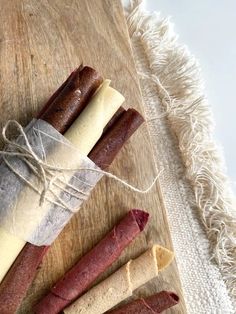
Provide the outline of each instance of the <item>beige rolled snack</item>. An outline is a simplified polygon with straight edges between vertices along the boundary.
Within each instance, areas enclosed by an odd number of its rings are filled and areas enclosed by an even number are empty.
[[[3,228],[0,228],[0,283],[18,255],[23,248],[25,244],[25,241],[12,235],[11,234],[6,232]]]
[[[81,297],[64,310],[64,314],[102,314],[132,295],[133,291],[157,276],[159,271],[161,271],[170,264],[174,257],[174,253],[159,245],[155,245],[137,258],[128,262],[128,263],[119,269],[109,277],[94,287]]]
[[[106,79],[92,98],[86,108],[64,135],[79,151],[85,155],[88,155],[90,151],[99,139],[105,126],[125,100],[123,96],[117,91],[109,86],[110,81]],[[0,227],[0,283],[24,246],[26,242],[19,238],[6,232],[5,229]]]
[[[114,89],[109,86],[111,80],[105,80],[96,93],[93,97],[88,106],[87,105],[75,122],[73,124],[66,133],[66,137],[69,141],[75,145],[79,144],[79,150],[87,155],[101,136],[104,128],[121,105],[124,101],[124,97],[118,92]]]

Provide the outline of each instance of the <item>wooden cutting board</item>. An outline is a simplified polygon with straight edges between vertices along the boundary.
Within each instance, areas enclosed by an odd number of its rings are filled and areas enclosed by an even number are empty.
[[[139,85],[130,46],[127,29],[122,7],[119,0],[54,0],[47,1],[29,0],[0,0],[1,7],[0,16],[0,99],[1,113],[0,120],[1,128],[8,119],[15,119],[24,125],[30,121],[53,91],[59,86],[72,70],[82,62],[96,68],[103,76],[112,80],[112,85],[125,95],[127,107],[133,107],[142,112],[142,103]],[[52,246],[44,261],[30,290],[19,312],[23,314],[31,313],[31,306],[44,295],[53,284],[84,254],[95,245],[118,220],[131,208],[142,208],[147,210],[151,215],[149,226],[125,251],[120,258],[99,280],[105,277],[131,258],[135,258],[152,244],[157,242],[172,250],[172,243],[163,199],[158,182],[149,194],[141,195],[130,191],[108,178],[103,178],[94,190],[90,198],[72,220]],[[157,172],[154,165],[151,147],[146,126],[142,126],[122,150],[109,170],[139,188],[145,188],[150,184]],[[171,266],[157,278],[137,291],[134,295],[147,295],[164,289],[176,291],[182,300],[179,305],[167,313],[186,313],[177,266],[174,261]]]

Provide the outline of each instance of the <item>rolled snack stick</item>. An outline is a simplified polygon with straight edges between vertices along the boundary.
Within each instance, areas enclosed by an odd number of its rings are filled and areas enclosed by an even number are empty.
[[[50,99],[44,107],[43,114],[39,117],[50,124],[60,132],[66,129],[71,124],[73,119],[84,109],[86,103],[91,98],[91,94],[98,88],[102,81],[101,76],[93,69],[85,66],[81,71],[81,67],[80,67],[72,73],[66,82],[64,82],[64,88],[61,88],[60,93],[56,91],[56,95],[52,99],[50,104]],[[25,241],[9,233],[0,227],[0,283],[4,277],[19,253],[23,248],[25,244]],[[77,91],[81,91],[80,95]]]
[[[125,265],[119,269],[109,277],[91,289],[63,311],[66,314],[102,314],[132,295],[133,291],[157,276],[159,271],[161,271],[170,264],[174,257],[173,253],[164,247],[155,244],[151,249],[148,250],[136,259],[130,261]]]
[[[36,246],[30,243],[26,243],[26,244],[17,257],[15,261],[10,269],[4,278],[0,286],[0,313],[9,314],[16,313],[21,303],[25,296],[28,289],[33,281],[37,270],[44,256],[49,248],[49,246]]]
[[[120,107],[111,119],[107,124],[104,129],[103,132],[104,135],[114,124],[121,116],[126,110],[122,107]]]
[[[0,313],[14,313],[19,306],[28,288],[34,277],[35,272],[40,262],[42,257],[38,251],[44,251],[45,247],[37,247],[27,243],[28,254],[30,255],[39,254],[41,257],[39,261],[33,259],[34,263],[30,264],[30,269],[24,261],[25,256],[23,250],[19,260],[15,264],[6,277],[4,281],[0,287]],[[112,106],[113,110],[109,110],[111,116],[109,117],[111,118],[120,106],[124,100],[123,96],[113,89],[106,83],[106,87],[104,87],[109,89],[109,99],[113,101]],[[101,100],[99,96],[99,92],[101,92],[103,96],[103,101],[106,102],[106,92],[103,87],[95,96],[99,99],[98,106],[102,106],[103,111],[107,108]],[[24,280],[18,281],[18,285],[15,280],[13,282],[14,275],[17,270],[22,274]],[[78,133],[78,141],[76,145],[76,137],[74,137],[74,144],[78,147],[80,138]],[[106,118],[101,122],[105,123],[109,118],[106,113]],[[96,110],[96,101],[93,100],[93,106]],[[82,145],[78,148],[86,154],[85,150],[83,150]],[[24,275],[23,269],[27,272],[28,276]],[[98,128],[99,132],[99,137],[101,132],[101,128],[102,127]],[[113,90],[114,96],[112,97],[111,95]],[[98,118],[94,114],[94,119]],[[19,255],[19,250],[15,256]],[[97,139],[98,135],[93,137]],[[91,128],[89,127],[90,132],[92,132]],[[90,119],[91,123],[94,122]],[[94,130],[95,134],[97,132]],[[15,286],[13,283],[15,282]]]
[[[72,124],[88,103],[95,92],[102,83],[102,78],[97,71],[87,66],[83,68],[79,68],[73,72],[64,87],[56,97],[55,96],[50,100],[49,98],[49,106],[46,105],[46,110],[42,111],[40,115],[40,119],[47,121],[51,125],[59,132],[63,135]]]
[[[114,89],[110,87],[110,80],[105,80],[99,88],[91,100],[89,104],[82,112],[77,119],[65,134],[65,137],[80,150],[81,153],[88,154],[92,149],[103,133],[104,128],[119,108],[124,101],[124,97]]]
[[[62,91],[69,81],[71,81],[75,76],[77,72],[81,71],[83,67],[82,64],[79,67],[73,71],[69,76],[56,91],[55,91],[44,105],[40,111],[37,115],[37,119],[40,119],[43,114],[47,111],[49,107],[57,97]]]
[[[144,228],[148,220],[149,214],[144,211],[135,209],[129,211],[125,217],[90,251],[79,260],[77,264],[74,265],[55,285],[51,290],[34,308],[34,312],[38,314],[53,314],[61,312],[64,308],[81,295],[96,279],[102,273],[118,258],[124,249]]]
[[[171,307],[179,303],[179,298],[175,293],[167,291],[162,291],[149,297],[143,299],[143,298],[135,300],[119,308],[106,312],[106,314],[128,314],[126,313],[133,314],[148,314],[161,313]]]
[[[98,142],[91,152],[89,156],[91,160],[96,160],[96,165],[103,169],[110,165],[119,151],[123,145],[130,137],[134,132],[144,121],[143,117],[134,109],[128,109],[127,111],[123,112],[117,120],[112,126],[112,128],[107,130],[107,131],[103,136],[102,140]],[[103,158],[107,155],[107,158]],[[109,152],[109,154],[106,153]]]

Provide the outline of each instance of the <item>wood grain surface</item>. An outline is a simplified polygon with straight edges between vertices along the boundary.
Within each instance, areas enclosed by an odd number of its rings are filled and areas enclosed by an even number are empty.
[[[133,107],[142,112],[142,104],[138,81],[132,56],[125,19],[120,1],[116,0],[31,0],[0,0],[0,106],[1,111],[0,122],[1,128],[8,119],[15,119],[24,125],[31,120],[54,90],[59,86],[72,70],[82,62],[96,68],[103,76],[112,80],[112,85],[126,96],[126,107]],[[131,208],[143,208],[150,212],[151,216],[150,222],[144,233],[137,238],[125,251],[119,260],[99,280],[105,277],[131,258],[135,258],[153,243],[157,242],[171,249],[172,245],[165,208],[160,188],[158,182],[149,194],[142,195],[129,191],[119,184],[107,178],[103,178],[94,190],[89,200],[74,217],[51,247],[19,312],[23,314],[31,313],[31,306],[44,295],[53,284],[84,254],[95,245],[118,220]],[[109,170],[139,188],[146,188],[156,175],[147,129],[144,124],[122,150]],[[147,295],[163,289],[174,290],[180,297],[180,304],[166,313],[186,313],[177,266],[175,262],[156,279],[139,289],[134,295]]]

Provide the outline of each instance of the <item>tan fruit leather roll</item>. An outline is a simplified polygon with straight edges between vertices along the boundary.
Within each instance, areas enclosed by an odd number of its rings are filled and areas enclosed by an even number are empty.
[[[94,287],[72,304],[64,310],[64,314],[102,314],[132,295],[133,291],[157,276],[159,271],[161,271],[167,267],[172,261],[174,257],[174,253],[159,245],[153,245],[153,247],[149,249],[136,259],[130,261],[106,279]]]
[[[68,140],[78,148],[80,152],[86,155],[90,152],[96,143],[102,135],[105,127],[124,101],[124,97],[117,91],[109,86],[110,84],[110,80],[105,80],[92,98],[89,104],[85,108],[76,120],[64,135]]]
[[[87,155],[101,136],[104,128],[115,113],[124,101],[124,97],[117,91],[109,86],[110,82],[109,80],[105,80],[82,113],[75,121],[64,136],[83,154]],[[8,236],[7,232],[3,231],[3,235],[0,239],[0,247],[2,242],[3,249],[1,250],[1,254],[4,254],[4,247],[6,252],[11,249],[12,251],[8,259],[6,254],[2,260],[2,266],[0,262],[0,278],[2,279],[26,243],[26,242],[11,235]],[[97,128],[94,128],[95,124]],[[5,242],[3,243],[2,238]]]

